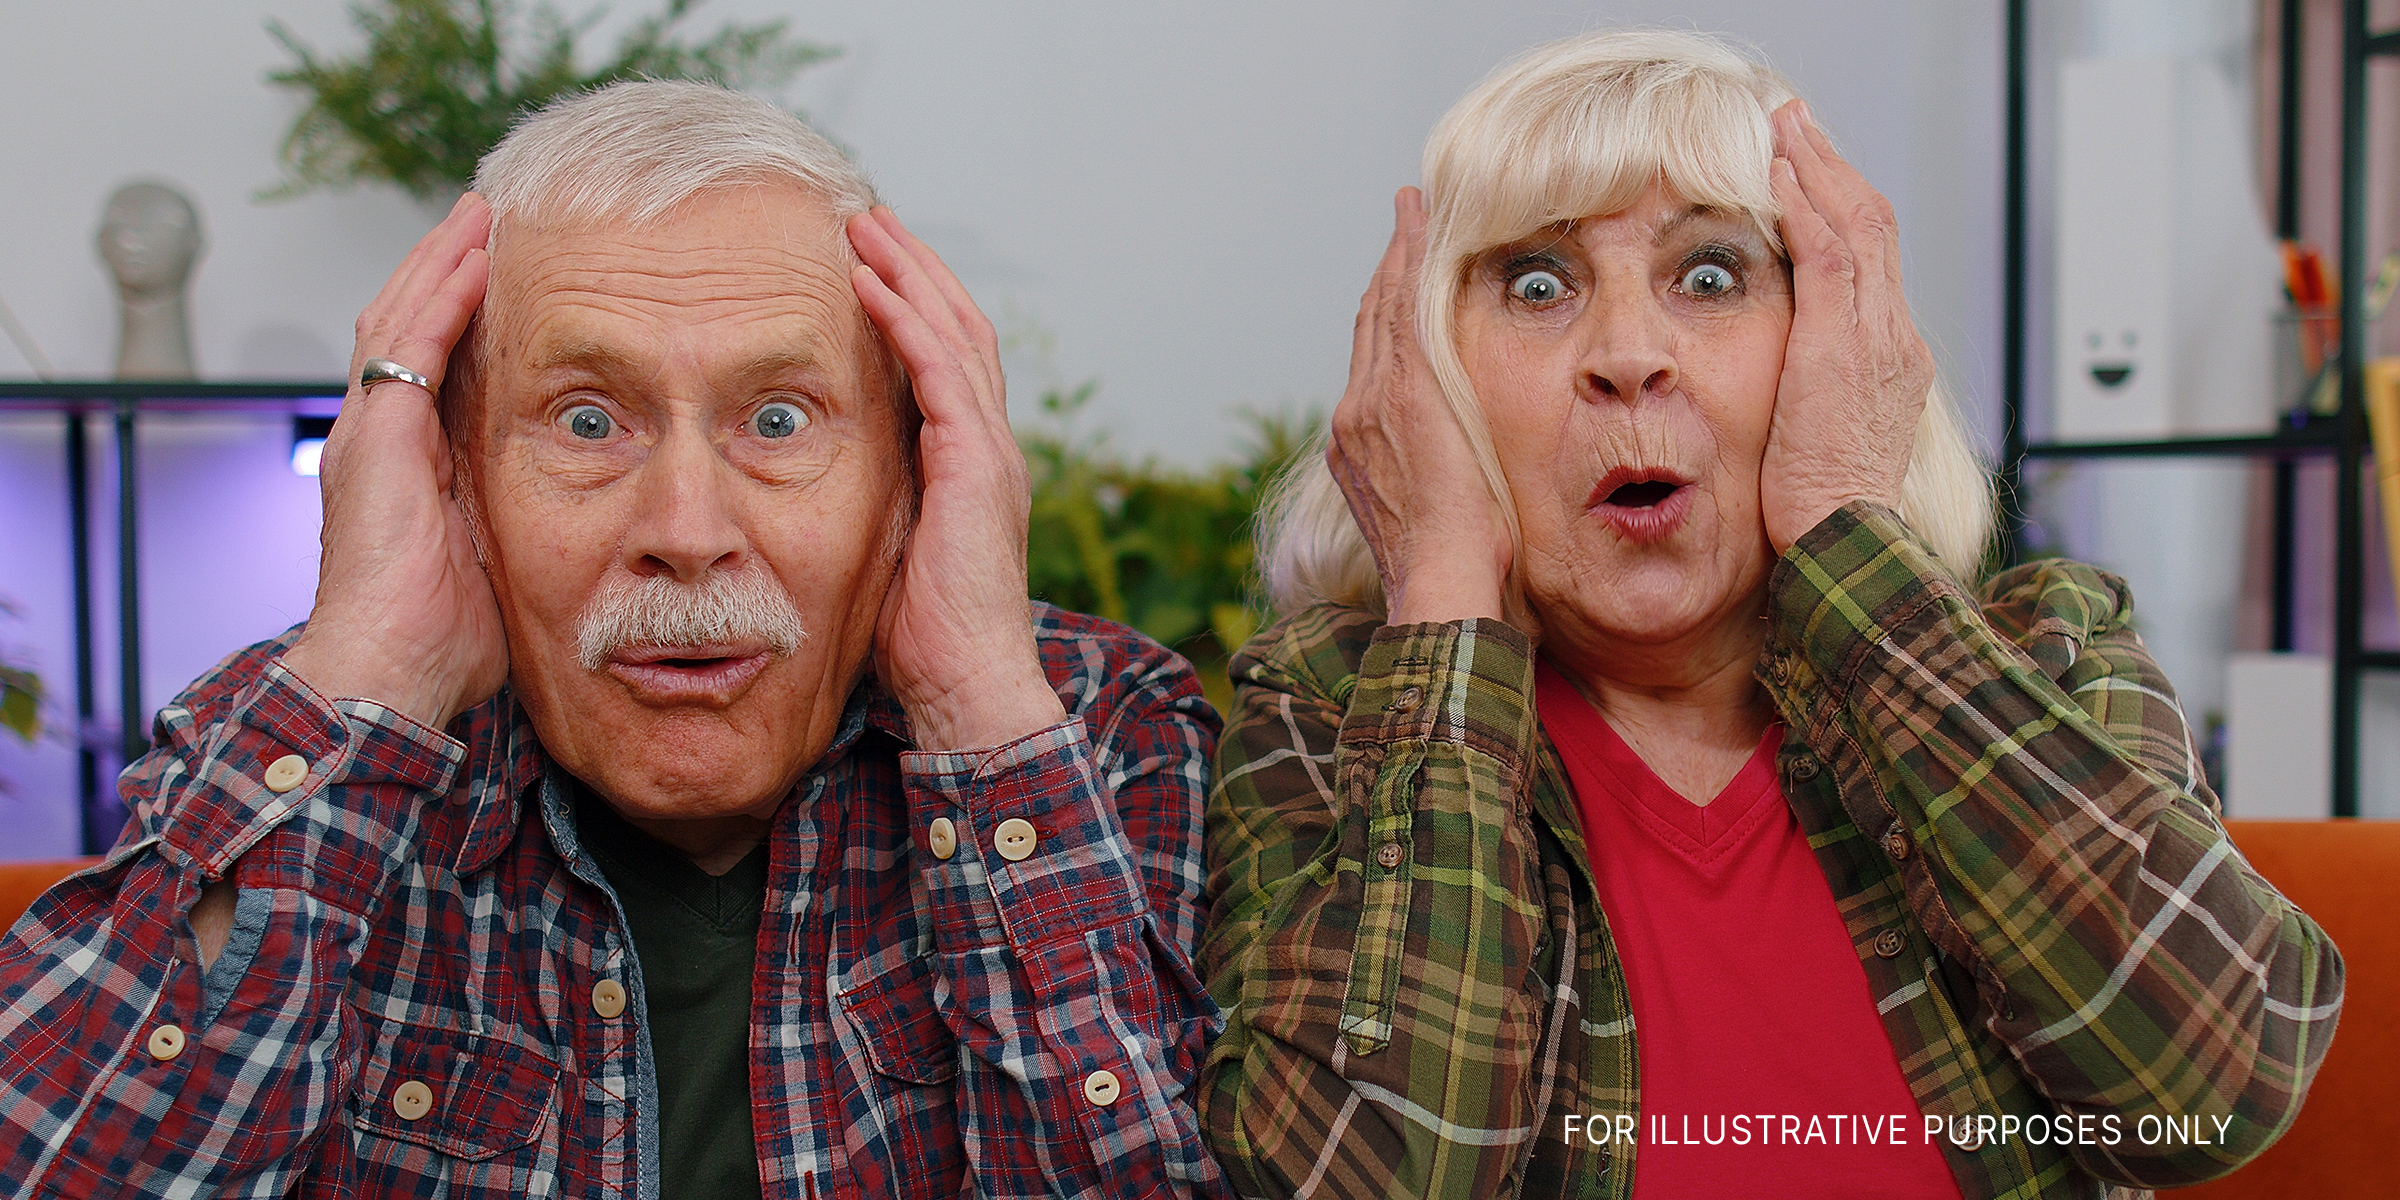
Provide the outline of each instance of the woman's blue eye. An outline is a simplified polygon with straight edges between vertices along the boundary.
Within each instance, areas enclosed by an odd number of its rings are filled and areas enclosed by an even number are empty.
[[[579,438],[597,440],[607,437],[613,430],[615,424],[606,412],[596,406],[584,405],[570,410],[566,417],[566,423],[570,433]]]
[[[1686,294],[1705,299],[1720,297],[1734,291],[1737,282],[1732,272],[1720,263],[1700,263],[1690,268],[1683,276],[1680,287]]]
[[[1564,292],[1564,282],[1551,271],[1537,269],[1524,272],[1511,279],[1508,285],[1510,293],[1517,298],[1535,304],[1546,304],[1561,297]]]
[[[793,404],[777,402],[763,406],[753,417],[752,426],[760,436],[768,438],[780,438],[789,437],[808,423],[808,416]]]

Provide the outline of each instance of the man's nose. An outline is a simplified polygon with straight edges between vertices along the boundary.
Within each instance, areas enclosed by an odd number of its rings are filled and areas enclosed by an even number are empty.
[[[1578,322],[1578,334],[1584,341],[1578,389],[1589,399],[1637,402],[1645,392],[1662,395],[1677,386],[1676,369],[1667,314],[1646,287],[1607,288],[1590,301]]]
[[[636,492],[637,513],[624,550],[628,568],[641,575],[668,574],[682,582],[698,583],[709,571],[737,569],[747,550],[747,538],[737,518],[736,473],[700,430],[672,424],[642,464]]]

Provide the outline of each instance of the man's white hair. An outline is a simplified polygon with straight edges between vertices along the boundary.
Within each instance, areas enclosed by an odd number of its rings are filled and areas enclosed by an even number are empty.
[[[525,117],[480,161],[473,186],[493,210],[495,247],[510,226],[641,225],[660,220],[697,195],[719,189],[781,184],[796,184],[823,201],[833,224],[836,254],[853,253],[838,231],[845,221],[880,203],[870,180],[842,152],[795,115],[757,98],[710,83],[629,79],[560,99]],[[439,402],[444,427],[455,432],[474,429],[471,401],[480,395],[484,321],[479,318],[473,331],[455,347]],[[907,405],[906,376],[894,367],[893,376],[902,404]]]
[[[878,203],[871,181],[845,155],[796,116],[763,100],[709,83],[631,79],[555,101],[522,120],[480,163],[472,186],[490,205],[497,221],[526,221],[537,224],[621,221],[641,224],[656,220],[695,195],[720,187],[792,181],[824,197],[837,223]]]

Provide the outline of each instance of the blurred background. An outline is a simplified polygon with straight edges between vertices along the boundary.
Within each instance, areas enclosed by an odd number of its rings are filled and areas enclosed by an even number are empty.
[[[1009,4],[712,0],[676,27],[700,41],[724,25],[784,21],[786,37],[835,52],[767,90],[855,154],[905,220],[945,256],[1005,335],[1014,409],[1047,485],[1035,546],[1037,592],[1138,623],[1202,658],[1220,657],[1257,616],[1241,604],[1246,509],[1262,473],[1342,390],[1352,313],[1431,122],[1490,68],[1533,43],[1603,25],[1652,23],[1721,33],[1752,46],[1788,76],[1899,213],[1914,310],[1988,452],[2002,450],[2006,14],[2001,0],[1716,0],[1568,5],[1527,0],[1314,0],[1155,7],[1075,0]],[[193,363],[201,380],[337,380],[346,367],[352,317],[449,202],[376,181],[266,198],[292,177],[278,153],[309,95],[268,81],[304,45],[326,60],[357,55],[366,42],[349,5],[335,0],[88,0],[0,7],[0,289],[23,335],[0,341],[0,380],[107,379],[117,363],[117,295],[93,244],[108,195],[136,179],[172,185],[197,206],[203,249],[188,290]],[[2210,195],[2210,241],[2174,247],[2182,259],[2232,262],[2235,279],[2204,279],[2239,321],[2185,339],[2221,349],[2228,397],[2199,418],[2219,430],[2273,425],[2271,314],[2282,302],[2270,215],[2279,0],[2046,0],[2032,6],[2033,106],[2026,397],[2032,434],[2049,437],[2055,311],[2060,71],[2081,59],[2161,60],[2199,81],[2212,116],[2190,123],[2197,168],[2169,185]],[[315,586],[316,481],[293,471],[293,403],[143,411],[136,469],[140,709],[154,709],[220,656],[303,618]],[[94,717],[77,732],[69,483],[58,410],[0,404],[0,661],[42,679],[41,732],[28,742],[0,731],[0,859],[78,853],[78,744],[113,773],[120,745],[115,558],[117,463],[104,416],[88,422]],[[2100,560],[2132,578],[2154,643],[2195,719],[2226,711],[2229,656],[2269,648],[2257,572],[2259,466],[2236,460],[2028,468],[2026,545]],[[2400,816],[2400,693],[2371,690],[2362,809]],[[563,0],[585,65],[601,62],[653,4],[620,0],[603,13]],[[2332,637],[2321,538],[2297,648]],[[2381,558],[2369,575],[2370,636],[2397,641]]]

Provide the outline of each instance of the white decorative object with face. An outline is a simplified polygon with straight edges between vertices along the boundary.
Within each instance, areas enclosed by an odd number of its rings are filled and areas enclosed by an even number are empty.
[[[2066,441],[2164,437],[2172,431],[2171,381],[2165,369],[2174,274],[2172,224],[2174,85],[2172,64],[2164,60],[2096,59],[2065,63],[2061,76],[2054,396],[2055,436]]]
[[[2268,366],[2270,317],[2277,305],[2277,262],[2248,164],[2250,129],[2246,110],[2219,67],[2211,62],[2160,57],[2110,57],[2067,61],[2060,76],[2053,393],[2054,437],[2063,440],[2121,440],[2199,433],[2262,433],[2273,419]]]

